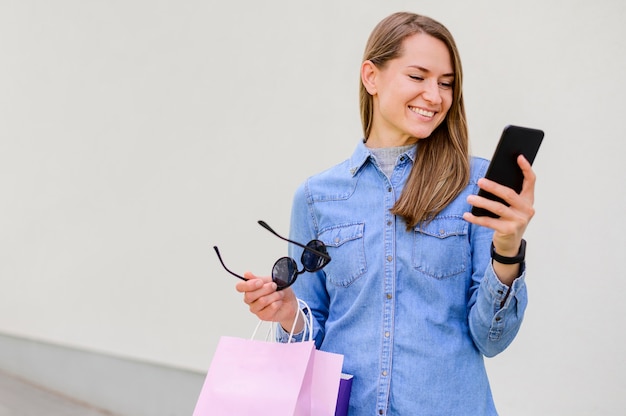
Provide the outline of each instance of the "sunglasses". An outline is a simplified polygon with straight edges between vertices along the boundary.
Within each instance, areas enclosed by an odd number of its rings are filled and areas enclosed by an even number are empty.
[[[301,258],[301,262],[303,266],[303,270],[298,270],[298,266],[296,260],[290,257],[283,257],[277,260],[272,269],[272,280],[277,286],[277,290],[282,290],[292,285],[296,280],[298,276],[306,271],[311,272],[315,272],[320,270],[326,266],[332,259],[328,254],[324,243],[318,240],[312,240],[305,245],[288,239],[280,235],[267,224],[263,221],[258,221],[259,226],[260,225],[282,240],[292,243],[304,249]],[[248,279],[231,271],[224,263],[220,254],[218,247],[214,246],[215,251],[221,264],[226,271],[239,279],[247,281]]]

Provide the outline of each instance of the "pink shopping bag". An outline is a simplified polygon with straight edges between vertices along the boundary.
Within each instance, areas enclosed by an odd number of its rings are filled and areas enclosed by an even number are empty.
[[[316,350],[313,342],[279,343],[228,337],[221,337],[207,375],[194,411],[193,416],[331,416],[335,414],[343,356]]]
[[[311,381],[311,416],[335,416],[336,409],[338,402],[338,395],[340,388],[340,382],[342,374],[343,359],[343,355],[317,350],[313,350],[313,371]]]

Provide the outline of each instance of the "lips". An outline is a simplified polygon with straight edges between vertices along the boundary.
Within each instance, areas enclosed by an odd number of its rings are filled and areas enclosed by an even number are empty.
[[[413,107],[409,106],[409,109],[413,112],[420,115],[431,118],[435,115],[435,112],[420,108],[417,107]]]

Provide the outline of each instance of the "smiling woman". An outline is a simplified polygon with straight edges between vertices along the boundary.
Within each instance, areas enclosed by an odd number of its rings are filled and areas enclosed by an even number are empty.
[[[380,22],[371,35],[365,50],[361,72],[362,83],[360,89],[362,123],[365,137],[369,147],[396,146],[401,139],[392,140],[390,136],[402,131],[409,135],[404,141],[413,142],[428,137],[419,145],[422,150],[408,180],[408,185],[394,206],[393,213],[405,217],[408,229],[422,221],[433,217],[465,187],[469,176],[468,133],[462,91],[462,68],[457,47],[451,34],[443,25],[427,17],[401,13],[397,13]],[[385,113],[385,108],[395,108],[390,100],[397,100],[397,113],[408,120],[403,124],[401,118],[395,126],[403,128],[394,132],[394,124],[379,120]],[[381,74],[381,84],[376,88],[376,74]],[[386,97],[395,92],[399,97]],[[383,33],[388,33],[387,38],[380,38]],[[391,93],[384,94],[388,86]],[[389,79],[388,85],[383,84]]]
[[[626,1],[571,2],[536,0],[514,1],[422,2],[360,0],[297,2],[292,0],[223,2],[209,1],[0,1],[0,39],[3,61],[0,67],[0,213],[0,369],[123,415],[150,416],[191,415],[209,362],[221,335],[249,337],[256,320],[233,288],[238,281],[223,269],[211,246],[217,242],[229,269],[269,276],[276,259],[286,254],[286,243],[254,224],[259,218],[300,243],[301,224],[289,235],[289,212],[294,191],[307,177],[350,157],[343,176],[336,170],[307,182],[312,207],[294,218],[294,223],[313,224],[333,206],[337,209],[358,198],[361,206],[318,232],[333,260],[320,273],[298,275],[294,293],[304,298],[307,281],[326,279],[329,315],[317,314],[316,328],[325,332],[321,348],[328,349],[336,338],[371,341],[345,353],[352,364],[361,350],[375,350],[387,339],[377,325],[366,329],[377,337],[359,339],[364,320],[383,313],[379,303],[389,294],[396,320],[392,336],[391,386],[400,384],[400,363],[448,323],[420,310],[427,299],[406,299],[421,282],[433,297],[433,308],[446,308],[431,289],[463,280],[467,268],[475,266],[477,283],[482,276],[477,253],[434,250],[437,245],[468,251],[467,239],[476,227],[447,211],[413,229],[407,249],[403,219],[379,208],[384,198],[397,200],[410,167],[419,168],[408,156],[422,157],[432,136],[407,147],[372,148],[366,144],[359,160],[350,158],[362,140],[357,89],[362,61],[400,51],[395,37],[402,37],[411,20],[401,15],[391,17],[400,33],[377,30],[374,55],[362,57],[368,37],[377,23],[399,7],[437,18],[452,32],[463,61],[463,78],[459,80],[454,59],[453,97],[462,94],[469,125],[471,153],[490,157],[505,124],[542,127],[548,137],[533,167],[537,174],[536,213],[526,234],[530,302],[519,335],[501,356],[485,362],[497,409],[504,415],[623,415],[626,404],[625,316],[621,308],[626,285],[621,259],[626,248],[624,104],[626,83],[615,79],[626,67]],[[358,368],[361,374],[382,374],[382,360],[375,356]],[[463,122],[454,103],[441,127]],[[466,339],[461,337],[449,345],[437,344],[425,353],[436,354]],[[338,287],[354,296],[354,303],[338,303]],[[392,386],[388,413],[392,413],[400,393]],[[456,169],[459,163],[440,155],[439,164]],[[378,384],[364,383],[354,393],[377,389]],[[445,403],[460,397],[449,384]],[[395,236],[386,228],[387,221],[400,223]],[[400,331],[413,319],[414,334]],[[293,248],[291,255],[298,261],[304,251]],[[425,178],[442,174],[421,168]],[[371,249],[364,242],[381,242]],[[315,311],[326,310],[320,300]]]
[[[380,21],[368,40],[360,70],[363,137],[350,159],[306,180],[298,189],[293,200],[290,239],[296,241],[320,240],[333,260],[322,269],[305,271],[308,275],[283,290],[270,276],[259,277],[247,272],[237,286],[250,310],[263,320],[278,322],[279,341],[287,342],[286,328],[297,327],[299,339],[309,335],[297,313],[299,297],[310,306],[314,319],[312,334],[319,349],[344,354],[344,372],[354,375],[350,405],[350,415],[413,415],[416,408],[428,414],[497,415],[482,357],[501,353],[517,334],[526,308],[525,259],[497,264],[519,246],[533,211],[534,174],[525,159],[520,162],[525,179],[523,192],[512,197],[509,189],[483,179],[488,162],[470,157],[462,91],[462,70],[456,46],[446,27],[427,17],[410,13],[396,13]],[[505,216],[487,220],[469,214],[468,198],[482,186],[506,199]],[[472,199],[476,206],[490,204],[481,198]],[[492,262],[490,254],[492,244],[499,256]],[[289,246],[293,258],[300,248],[294,245]]]
[[[364,87],[373,100],[373,113],[372,128],[367,137],[368,146],[373,148],[398,146],[415,143],[421,139],[428,138],[435,129],[443,122],[452,103],[453,95],[451,83],[454,78],[450,57],[447,47],[442,41],[425,34],[418,33],[403,40],[403,53],[397,58],[377,66],[369,59],[362,64],[361,74]]]

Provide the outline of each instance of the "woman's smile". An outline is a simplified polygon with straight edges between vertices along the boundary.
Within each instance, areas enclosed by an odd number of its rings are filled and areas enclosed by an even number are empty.
[[[431,118],[437,113],[434,111],[432,111],[424,109],[419,107],[415,107],[409,106],[409,110],[415,113],[425,117]]]

